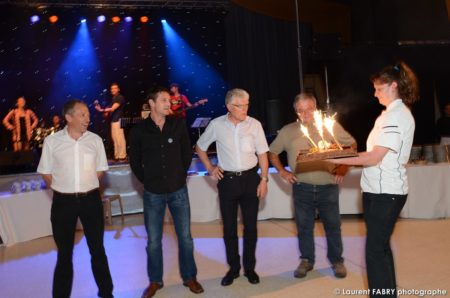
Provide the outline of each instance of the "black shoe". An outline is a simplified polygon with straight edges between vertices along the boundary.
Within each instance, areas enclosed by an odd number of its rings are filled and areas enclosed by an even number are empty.
[[[234,280],[240,276],[239,271],[236,272],[229,270],[223,278],[221,282],[222,287],[223,286],[227,286],[232,284]]]
[[[249,271],[245,271],[244,276],[246,276],[250,284],[256,284],[260,283],[260,279],[256,272],[253,270],[247,270]]]

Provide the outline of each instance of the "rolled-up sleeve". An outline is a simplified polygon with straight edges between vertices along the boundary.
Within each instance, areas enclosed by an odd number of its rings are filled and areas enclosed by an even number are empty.
[[[101,138],[96,138],[96,147],[97,151],[96,158],[96,171],[98,172],[103,171],[107,171],[109,168],[107,161],[107,159],[105,149],[102,141]]]
[[[41,156],[37,170],[38,173],[43,174],[52,174],[52,157],[51,146],[50,142],[51,142],[50,138],[44,139],[44,143],[42,151]]]
[[[261,154],[265,153],[269,151],[269,149],[265,135],[264,131],[260,122],[258,121],[256,125],[256,129],[257,131],[255,137],[255,146],[256,152],[257,154]]]
[[[214,143],[212,142],[216,141],[216,136],[214,126],[215,121],[212,121],[207,127],[204,132],[200,137],[197,142],[197,146],[203,151],[207,151],[207,150],[211,143]]]

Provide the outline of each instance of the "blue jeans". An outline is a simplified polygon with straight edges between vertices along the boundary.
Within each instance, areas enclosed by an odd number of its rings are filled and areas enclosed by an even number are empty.
[[[394,260],[390,245],[390,239],[394,229],[397,220],[402,209],[406,202],[407,195],[377,194],[363,192],[363,201],[364,217],[367,229],[366,250],[366,263],[369,288],[371,291],[370,297],[397,297],[396,288],[396,281]],[[390,295],[377,295],[378,291],[373,292],[373,290],[386,290],[387,289],[395,291]]]
[[[175,192],[162,194],[155,194],[144,190],[144,215],[145,225],[148,236],[147,247],[147,270],[150,281],[162,283],[163,271],[162,240],[164,216],[167,204],[172,216],[178,240],[179,262],[179,268],[183,281],[187,281],[196,277],[197,271],[193,253],[193,241],[190,230],[190,210],[189,199],[186,185]]]
[[[297,183],[293,185],[293,191],[295,211],[295,216],[298,233],[299,247],[302,259],[307,259],[310,263],[315,264],[315,258],[314,229],[316,210],[317,210],[324,226],[327,242],[327,257],[331,264],[343,261],[342,255],[343,249],[341,234],[341,224],[339,206],[339,192],[338,185],[334,184],[320,185],[314,185],[303,183]]]

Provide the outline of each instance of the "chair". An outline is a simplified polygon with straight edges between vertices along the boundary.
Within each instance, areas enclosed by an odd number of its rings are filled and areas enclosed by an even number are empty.
[[[118,200],[121,214],[122,224],[124,221],[124,217],[123,206],[121,196],[117,194],[117,195],[106,196],[102,197],[103,208],[104,212],[105,223],[107,223],[112,226],[112,213],[111,202],[117,200]]]

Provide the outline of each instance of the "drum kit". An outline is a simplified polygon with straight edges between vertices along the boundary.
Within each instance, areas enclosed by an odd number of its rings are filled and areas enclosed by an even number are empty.
[[[42,149],[44,141],[45,138],[50,135],[53,134],[59,130],[61,129],[53,127],[48,128],[42,127],[37,127],[39,128],[34,129],[32,134],[31,141],[31,145],[33,148]]]

